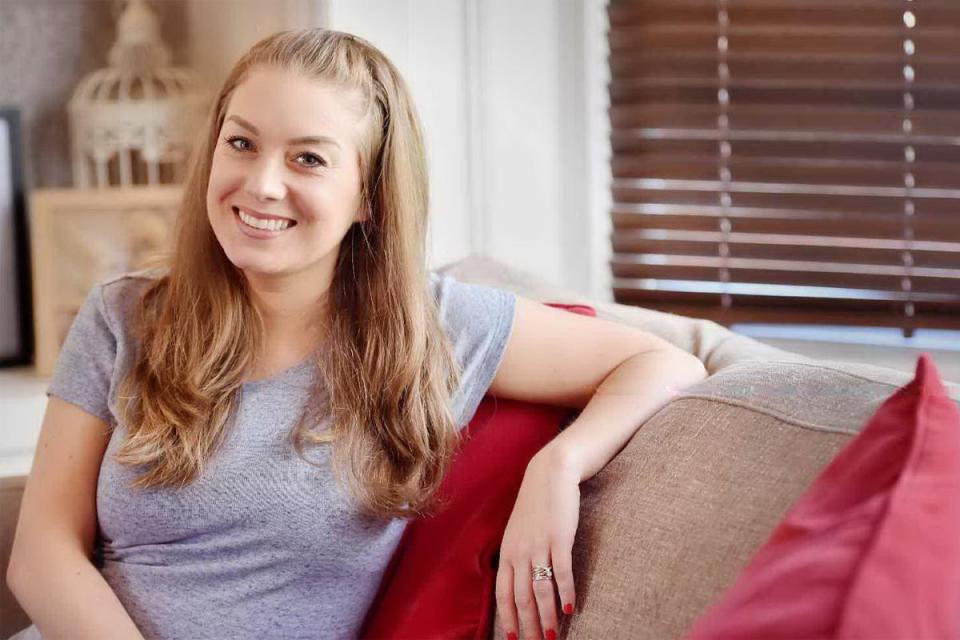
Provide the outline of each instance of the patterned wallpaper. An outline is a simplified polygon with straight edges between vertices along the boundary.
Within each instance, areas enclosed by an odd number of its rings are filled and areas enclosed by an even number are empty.
[[[21,111],[24,139],[24,160],[28,186],[38,188],[72,186],[72,178],[66,105],[76,84],[83,76],[107,63],[107,53],[114,40],[116,19],[124,3],[120,0],[0,0],[0,105],[18,107]],[[172,49],[174,65],[184,65],[186,55],[186,0],[153,0],[152,4],[161,22],[164,42]]]

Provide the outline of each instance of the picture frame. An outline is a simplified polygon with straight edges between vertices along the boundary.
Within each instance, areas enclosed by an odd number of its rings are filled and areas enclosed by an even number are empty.
[[[33,297],[35,368],[37,375],[48,377],[53,374],[59,351],[76,315],[93,286],[109,277],[153,266],[169,250],[175,218],[182,196],[182,185],[163,185],[89,190],[67,189],[34,190],[30,195],[30,225],[33,283]]]
[[[31,314],[30,265],[27,222],[24,193],[24,180],[20,112],[16,107],[0,107],[0,302],[0,367],[8,367],[28,365],[33,357],[33,331]]]

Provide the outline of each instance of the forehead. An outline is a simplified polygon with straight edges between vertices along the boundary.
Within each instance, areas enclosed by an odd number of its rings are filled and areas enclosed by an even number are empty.
[[[269,66],[258,66],[251,69],[235,89],[228,104],[225,116],[236,115],[255,126],[263,137],[289,139],[313,136],[331,136],[342,145],[354,146],[361,127],[358,95],[332,83],[310,77],[300,72]]]

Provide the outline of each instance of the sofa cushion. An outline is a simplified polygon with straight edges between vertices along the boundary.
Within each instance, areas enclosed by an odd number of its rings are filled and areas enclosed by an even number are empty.
[[[740,637],[895,638],[960,638],[960,410],[947,396],[932,360],[924,354],[918,362],[915,379],[890,397],[858,436],[838,455],[793,508],[727,594],[686,636],[700,640]]]
[[[889,395],[910,378],[893,371],[855,365],[790,361],[738,362],[686,390],[649,419],[611,463],[581,486],[581,517],[574,548],[574,576],[577,585],[578,613],[562,619],[560,637],[655,639],[680,636],[724,592],[790,507]],[[947,384],[952,400],[960,399],[960,389]]]

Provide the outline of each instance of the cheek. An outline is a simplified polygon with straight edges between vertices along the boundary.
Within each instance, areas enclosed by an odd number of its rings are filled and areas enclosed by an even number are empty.
[[[222,213],[223,203],[229,196],[237,190],[242,183],[242,177],[237,175],[235,171],[231,171],[228,163],[219,163],[215,161],[211,168],[206,194],[206,203],[209,216],[213,217],[216,213]]]
[[[326,247],[339,241],[352,224],[352,210],[348,209],[336,198],[323,197],[303,201],[305,206],[300,208],[299,213],[302,219],[307,223],[304,228],[317,240]]]

